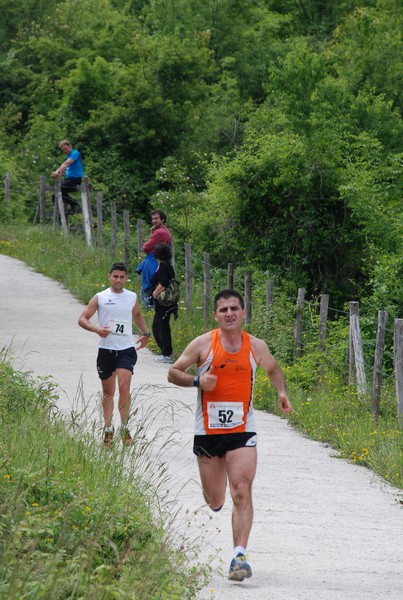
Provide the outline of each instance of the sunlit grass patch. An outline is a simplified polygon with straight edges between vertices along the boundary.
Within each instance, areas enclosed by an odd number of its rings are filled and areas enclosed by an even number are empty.
[[[0,549],[0,579],[2,592],[13,598],[106,598],[123,597],[193,598],[207,572],[190,563],[187,553],[170,546],[169,531],[164,524],[154,487],[141,476],[141,463],[146,459],[131,449],[132,457],[120,449],[107,450],[88,432],[81,428],[77,417],[70,423],[60,419],[53,406],[52,387],[44,388],[0,360],[0,527],[2,543]],[[124,459],[130,456],[129,466]]]

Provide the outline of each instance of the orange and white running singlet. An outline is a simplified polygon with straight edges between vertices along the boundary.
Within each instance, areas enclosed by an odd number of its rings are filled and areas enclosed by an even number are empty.
[[[198,366],[198,377],[209,370],[217,376],[217,384],[213,391],[209,392],[198,389],[198,394],[195,425],[195,435],[225,434],[256,431],[252,402],[254,381],[257,363],[251,347],[250,337],[247,332],[242,331],[242,344],[240,350],[235,353],[228,352],[222,347],[219,329],[212,331],[212,344],[205,361]]]

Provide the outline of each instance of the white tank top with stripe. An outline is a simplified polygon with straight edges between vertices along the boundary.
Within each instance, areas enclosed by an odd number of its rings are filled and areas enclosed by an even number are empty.
[[[109,326],[112,332],[105,338],[101,338],[99,345],[100,348],[115,350],[123,350],[134,346],[132,326],[132,312],[137,300],[137,294],[125,289],[120,293],[115,293],[109,288],[97,294],[98,300],[98,321],[100,326]]]

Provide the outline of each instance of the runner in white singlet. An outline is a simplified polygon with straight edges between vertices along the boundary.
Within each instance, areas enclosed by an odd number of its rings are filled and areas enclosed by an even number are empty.
[[[150,337],[144,317],[140,313],[137,294],[123,288],[128,279],[127,267],[122,263],[113,263],[108,276],[110,287],[94,296],[82,313],[78,322],[81,327],[100,336],[99,348],[97,360],[97,366],[103,389],[102,406],[105,425],[104,430],[104,445],[108,447],[112,445],[114,434],[114,427],[112,422],[114,406],[114,396],[117,381],[119,394],[118,407],[121,420],[120,430],[123,444],[129,446],[132,440],[128,427],[130,408],[130,387],[134,366],[137,360],[137,353],[133,341],[132,322],[133,318],[142,334],[138,341],[138,349],[145,347]],[[92,323],[91,318],[98,312],[98,325]]]

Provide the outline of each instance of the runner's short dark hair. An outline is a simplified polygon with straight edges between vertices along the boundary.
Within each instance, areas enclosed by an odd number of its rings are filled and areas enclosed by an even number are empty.
[[[116,270],[120,271],[124,271],[127,275],[128,271],[126,265],[122,262],[115,262],[117,263],[113,263],[110,269],[109,274]]]
[[[232,297],[236,297],[239,300],[241,308],[244,309],[245,306],[243,297],[239,292],[235,290],[226,289],[217,293],[215,297],[214,298],[214,312],[218,311],[217,310],[217,306],[218,302],[221,298],[226,299],[228,299]]]

